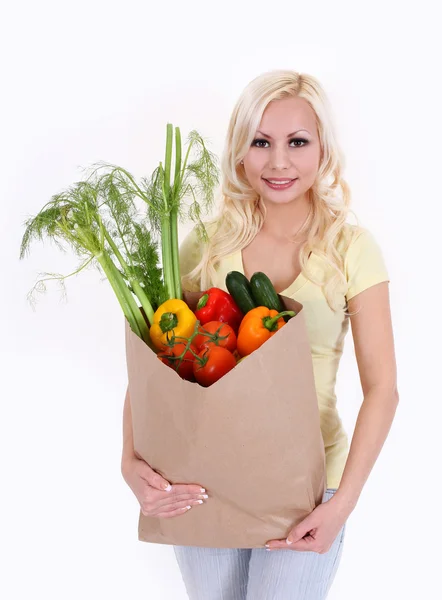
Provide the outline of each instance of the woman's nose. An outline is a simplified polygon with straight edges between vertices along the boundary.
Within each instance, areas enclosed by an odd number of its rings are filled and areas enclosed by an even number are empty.
[[[275,147],[271,149],[269,160],[269,167],[275,169],[275,170],[288,168],[290,164],[290,160],[289,153],[288,149],[283,147]]]

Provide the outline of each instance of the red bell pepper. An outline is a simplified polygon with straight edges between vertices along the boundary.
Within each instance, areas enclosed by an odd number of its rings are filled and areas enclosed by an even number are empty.
[[[232,296],[220,288],[213,287],[205,291],[200,298],[194,312],[197,318],[202,325],[211,321],[221,321],[229,324],[237,334],[239,326],[244,315],[235,302]]]

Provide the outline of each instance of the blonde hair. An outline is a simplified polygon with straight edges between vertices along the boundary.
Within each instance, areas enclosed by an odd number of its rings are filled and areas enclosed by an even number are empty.
[[[340,304],[339,300],[347,291],[347,284],[344,268],[345,252],[358,230],[358,226],[344,227],[349,212],[355,213],[349,208],[351,197],[349,186],[342,176],[344,159],[336,138],[329,101],[322,86],[315,77],[289,70],[273,70],[260,75],[248,84],[239,98],[231,115],[221,162],[221,174],[220,207],[218,215],[205,223],[215,226],[212,235],[201,233],[201,226],[197,226],[198,236],[206,242],[202,258],[193,270],[182,278],[183,286],[199,284],[200,289],[208,289],[214,279],[216,266],[221,259],[241,250],[251,242],[263,225],[266,212],[265,206],[260,197],[250,186],[240,163],[251,145],[265,109],[271,101],[291,97],[299,97],[306,100],[315,113],[321,150],[320,162],[315,182],[307,192],[311,203],[310,217],[303,228],[308,230],[307,239],[300,245],[299,258],[302,272],[312,282],[322,287],[325,298],[333,311],[343,310],[347,313],[348,303]],[[323,259],[325,276],[321,281],[308,269],[307,260],[311,251]]]

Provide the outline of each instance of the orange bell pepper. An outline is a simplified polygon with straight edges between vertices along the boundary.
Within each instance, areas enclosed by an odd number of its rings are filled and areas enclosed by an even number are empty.
[[[237,351],[241,357],[249,355],[277,332],[286,323],[282,317],[286,315],[295,316],[295,311],[285,311],[278,313],[278,311],[264,306],[260,306],[251,310],[244,316],[239,329],[237,339]]]

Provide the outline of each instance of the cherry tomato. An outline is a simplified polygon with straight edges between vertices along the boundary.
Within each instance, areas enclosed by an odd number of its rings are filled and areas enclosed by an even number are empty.
[[[174,345],[169,347],[157,354],[158,358],[165,364],[173,369],[184,379],[191,381],[195,381],[195,377],[193,371],[193,366],[195,359],[194,355],[191,353],[190,348],[197,354],[198,350],[192,343],[189,350],[186,353],[177,371],[176,366],[179,360],[167,358],[170,356],[180,356],[184,351],[186,344],[183,342],[179,342]]]
[[[193,340],[193,344],[200,350],[204,347],[212,345],[223,347],[232,352],[236,351],[237,337],[232,327],[227,323],[219,321],[212,321],[200,326],[197,334]],[[215,337],[211,338],[204,333],[208,333],[214,335]]]
[[[208,347],[204,347],[199,353],[193,364],[193,371],[196,379],[199,384],[205,387],[209,386],[215,382],[236,366],[236,359],[230,351],[223,347],[211,344]]]

